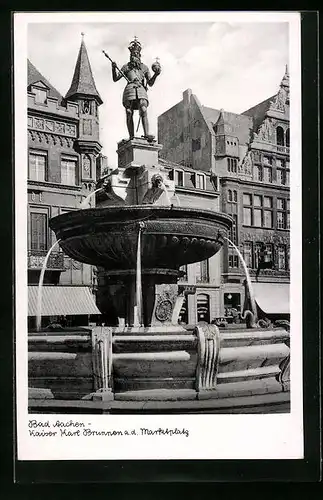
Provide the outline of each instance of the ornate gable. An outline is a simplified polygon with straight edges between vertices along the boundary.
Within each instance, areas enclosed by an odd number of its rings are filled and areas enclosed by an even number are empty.
[[[285,73],[281,82],[279,90],[277,94],[271,103],[270,108],[269,106],[268,114],[272,114],[278,118],[281,113],[287,116],[289,115],[289,98],[290,100],[289,91],[289,77],[288,68],[286,64]],[[280,113],[277,116],[276,112]]]
[[[252,154],[250,150],[249,150],[246,154],[241,162],[238,167],[239,173],[244,176],[250,176],[251,178],[252,174],[253,165]]]
[[[254,141],[258,141],[273,142],[275,141],[275,128],[274,128],[272,119],[270,117],[266,117],[260,126],[258,130],[254,135]]]

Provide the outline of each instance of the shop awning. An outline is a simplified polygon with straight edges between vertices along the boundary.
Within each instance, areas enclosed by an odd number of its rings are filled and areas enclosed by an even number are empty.
[[[60,315],[64,316],[71,315],[93,315],[100,314],[100,312],[96,305],[94,297],[89,287],[81,286],[44,286],[42,290],[42,301],[41,312],[42,316],[53,316]],[[38,286],[28,286],[28,316],[37,316]]]
[[[290,314],[290,300],[289,302],[290,287],[289,283],[252,283],[253,288],[257,305],[264,313],[269,314]]]

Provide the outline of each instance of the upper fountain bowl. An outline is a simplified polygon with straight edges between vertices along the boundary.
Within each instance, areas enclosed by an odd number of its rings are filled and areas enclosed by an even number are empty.
[[[141,251],[142,269],[171,269],[178,270],[180,266],[208,259],[220,249],[223,243],[222,236],[226,236],[232,225],[231,217],[225,214],[208,210],[195,209],[180,207],[170,207],[146,205],[138,206],[113,206],[73,211],[50,219],[50,227],[55,233],[57,238],[61,239],[60,245],[65,253],[72,258],[81,262],[102,267],[108,270],[132,270],[136,268],[137,241],[140,222],[142,227],[142,240]]]

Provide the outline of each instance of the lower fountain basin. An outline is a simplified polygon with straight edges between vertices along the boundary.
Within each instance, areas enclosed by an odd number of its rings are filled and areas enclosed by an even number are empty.
[[[142,269],[177,269],[183,265],[207,259],[219,251],[222,245],[222,236],[226,235],[232,224],[232,218],[225,214],[208,210],[193,209],[181,207],[143,206],[109,206],[109,207],[80,210],[57,216],[50,220],[50,226],[60,240],[60,245],[65,253],[72,258],[81,262],[102,267],[108,270],[134,269],[136,265],[137,242],[139,227],[139,223],[143,223],[142,230],[141,259]]]

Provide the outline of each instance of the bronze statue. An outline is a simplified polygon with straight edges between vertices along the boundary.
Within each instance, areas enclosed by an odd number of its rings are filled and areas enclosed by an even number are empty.
[[[147,108],[149,104],[147,92],[148,86],[153,86],[157,77],[162,72],[158,60],[151,66],[154,73],[152,77],[147,66],[141,62],[141,43],[135,38],[130,44],[128,48],[130,52],[130,61],[119,69],[114,61],[103,51],[112,63],[112,75],[114,83],[123,77],[128,81],[123,93],[123,105],[126,111],[126,121],[130,139],[134,139],[134,127],[133,114],[134,110],[138,110],[143,127],[144,133],[143,137],[149,141],[153,140],[154,136],[150,135],[147,114]]]

